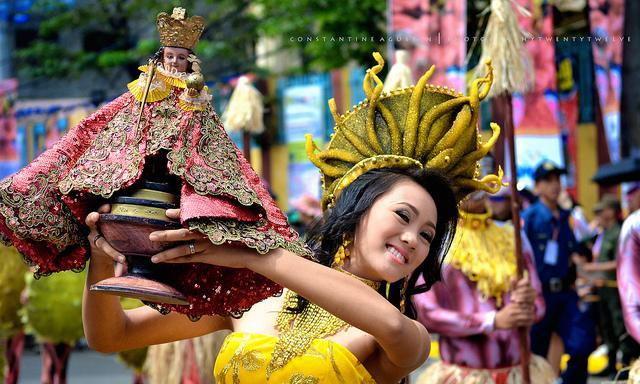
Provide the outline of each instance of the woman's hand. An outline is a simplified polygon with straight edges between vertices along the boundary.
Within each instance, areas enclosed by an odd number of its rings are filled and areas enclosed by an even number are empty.
[[[104,204],[98,208],[98,212],[92,212],[88,214],[85,220],[86,225],[89,227],[90,231],[88,238],[90,246],[91,254],[92,259],[97,257],[97,260],[104,260],[108,259],[111,261],[115,261],[122,264],[126,263],[125,256],[120,253],[111,246],[106,240],[102,234],[100,234],[97,228],[97,224],[99,220],[99,215],[102,213],[109,213],[111,208],[109,204]]]
[[[238,247],[227,245],[214,245],[206,236],[199,232],[191,231],[185,228],[174,230],[169,230],[152,232],[149,237],[150,241],[169,242],[186,242],[185,244],[181,244],[152,256],[151,261],[155,263],[193,263],[197,262],[233,268],[247,268],[253,258],[257,256],[256,252],[246,247]],[[174,219],[178,219],[180,215],[180,209],[168,209],[166,212],[167,217]]]

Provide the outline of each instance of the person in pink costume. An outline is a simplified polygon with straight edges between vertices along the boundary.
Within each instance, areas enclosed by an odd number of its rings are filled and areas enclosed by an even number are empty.
[[[487,195],[474,195],[461,206],[459,224],[455,239],[443,266],[442,281],[435,284],[431,290],[414,298],[419,320],[432,332],[438,333],[441,361],[431,366],[419,377],[418,384],[457,383],[509,383],[522,381],[520,365],[521,358],[517,326],[529,326],[543,317],[545,308],[530,245],[523,235],[523,253],[526,260],[526,276],[516,282],[516,260],[514,250],[513,228],[510,224],[498,225],[491,218],[491,210],[487,208]],[[555,378],[548,363],[540,357],[532,356],[530,369],[533,383],[552,383]]]
[[[622,305],[625,324],[628,332],[636,341],[640,342],[640,268],[638,267],[640,264],[640,183],[635,183],[627,194],[630,214],[624,222],[622,227],[618,244],[618,259],[617,278]]]

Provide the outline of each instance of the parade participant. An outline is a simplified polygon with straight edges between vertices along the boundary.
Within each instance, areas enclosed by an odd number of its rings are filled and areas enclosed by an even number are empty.
[[[316,198],[308,194],[304,194],[290,203],[294,210],[289,216],[289,220],[290,222],[301,236],[305,234],[307,230],[316,220],[322,216],[322,211],[320,201]]]
[[[429,355],[430,338],[424,326],[414,320],[415,311],[409,297],[425,290],[439,278],[440,265],[454,235],[457,216],[456,203],[477,188],[494,192],[502,177],[492,175],[476,180],[477,161],[487,153],[497,138],[499,127],[493,123],[494,134],[486,144],[481,142],[476,127],[480,101],[485,97],[492,79],[490,64],[488,76],[474,81],[470,96],[426,84],[431,71],[423,76],[415,87],[382,94],[383,85],[377,75],[383,68],[382,56],[374,53],[378,64],[367,72],[363,83],[367,101],[345,115],[338,115],[333,99],[330,106],[336,121],[335,133],[327,149],[319,152],[308,135],[307,154],[322,172],[324,218],[308,234],[308,243],[317,262],[299,257],[283,249],[273,250],[262,256],[246,248],[213,245],[188,230],[171,230],[152,234],[152,240],[173,240],[196,239],[197,254],[193,255],[182,245],[156,255],[153,261],[173,263],[196,262],[250,269],[288,288],[284,296],[269,298],[254,306],[240,318],[204,317],[193,324],[184,316],[172,313],[164,317],[147,308],[124,312],[112,297],[88,291],[84,295],[84,321],[88,341],[94,349],[112,351],[192,337],[225,328],[233,330],[224,343],[214,368],[216,381],[238,383],[297,382],[395,383],[421,365]],[[103,238],[93,245],[88,285],[112,274],[111,259],[120,257]],[[86,220],[95,236],[98,213],[91,213]],[[415,286],[419,276],[424,276],[425,283]],[[177,212],[168,210],[167,215],[176,216]]]
[[[435,284],[430,291],[414,297],[419,319],[429,331],[438,333],[441,361],[430,366],[417,380],[418,384],[493,383],[522,381],[521,360],[517,328],[521,326],[528,327],[544,315],[544,303],[530,245],[523,235],[523,252],[526,262],[526,275],[516,282],[516,260],[513,227],[509,224],[499,225],[492,220],[486,194],[476,193],[460,206],[460,217],[453,245],[444,261],[442,281]],[[542,357],[532,356],[530,363],[532,383],[554,383],[555,376],[549,365]]]
[[[625,328],[620,299],[616,278],[617,256],[617,249],[621,228],[621,203],[614,195],[604,195],[594,208],[598,216],[598,220],[603,230],[598,236],[593,247],[594,262],[584,264],[581,269],[585,272],[586,276],[591,278],[597,288],[596,292],[600,300],[596,308],[598,313],[601,335],[608,348],[608,366],[601,375],[607,374],[613,377],[617,371],[616,366],[618,349],[622,352],[622,366],[628,366],[632,358],[637,355],[637,345],[628,335]]]
[[[640,343],[640,267],[640,213],[640,182],[636,182],[628,189],[626,196],[630,214],[623,223],[620,235],[618,249],[618,261],[617,272],[618,288],[621,301],[625,325],[628,332],[636,341]],[[637,359],[629,374],[629,382],[634,383],[640,382],[640,359]]]
[[[531,330],[532,352],[545,357],[549,350],[549,344],[552,332],[556,332],[562,339],[565,350],[570,356],[567,368],[562,375],[563,383],[587,383],[587,363],[589,355],[595,347],[595,323],[587,307],[578,305],[579,299],[573,285],[572,256],[575,251],[576,242],[569,224],[569,213],[558,206],[557,200],[561,190],[560,176],[565,171],[546,159],[534,171],[535,188],[540,198],[523,215],[525,233],[531,244],[535,258],[535,263],[542,286],[546,309],[545,317],[538,323],[533,325]]]
[[[575,239],[580,243],[592,238],[595,234],[588,221],[581,206],[572,196],[567,190],[563,190],[560,194],[558,199],[558,203],[560,207],[570,212],[570,224],[573,230]]]
[[[28,271],[19,253],[13,248],[0,245],[0,254],[2,258],[0,265],[0,279],[2,286],[0,294],[0,380],[5,384],[18,384],[20,375],[21,358],[24,350],[25,338],[24,326],[20,313],[24,303],[21,299],[25,285],[25,275]]]
[[[489,196],[488,201],[489,206],[492,213],[492,218],[498,222],[507,223],[511,222],[512,218],[511,207],[511,192],[509,186],[503,186],[497,193]]]
[[[13,244],[36,269],[36,275],[45,275],[65,269],[82,270],[89,255],[89,243],[99,238],[86,239],[87,228],[84,224],[85,216],[119,191],[132,186],[147,175],[149,165],[161,158],[160,179],[175,182],[180,196],[181,224],[204,235],[214,244],[231,243],[252,248],[263,254],[280,247],[302,255],[308,252],[253,170],[228,136],[212,106],[206,87],[198,91],[191,75],[199,71],[198,59],[192,52],[204,28],[204,19],[199,16],[186,18],[184,8],[175,8],[172,14],[160,13],[156,20],[162,46],[157,56],[160,62],[141,67],[142,73],[139,79],[129,84],[129,91],[103,107],[71,129],[64,137],[25,168],[0,184],[0,232],[2,240]],[[172,268],[172,286],[185,295],[190,305],[156,305],[159,310],[176,310],[194,317],[206,314],[238,315],[255,303],[278,292],[281,287],[256,273],[207,265],[185,265]],[[153,71],[140,124],[136,121],[149,75]],[[201,279],[202,275],[216,278]]]
[[[86,273],[79,274],[68,271],[39,279],[35,279],[31,274],[26,276],[26,289],[24,295],[25,304],[22,314],[25,327],[42,345],[41,377],[40,382],[47,384],[66,383],[70,357],[74,346],[83,336],[83,325],[81,319],[81,303],[80,298],[86,278]]]

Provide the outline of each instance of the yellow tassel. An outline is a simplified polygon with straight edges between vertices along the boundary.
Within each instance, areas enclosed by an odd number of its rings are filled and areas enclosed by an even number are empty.
[[[263,103],[261,93],[252,85],[247,77],[242,76],[238,79],[238,83],[232,94],[227,108],[222,117],[225,128],[229,131],[238,131],[242,130],[258,134],[264,132],[263,113]]]
[[[485,63],[488,58],[492,59],[496,67],[494,85],[491,89],[490,96],[494,96],[507,92],[511,93],[515,92],[524,93],[533,83],[534,71],[531,58],[523,46],[523,42],[528,35],[521,30],[518,20],[513,8],[517,8],[519,12],[526,16],[530,16],[527,10],[512,0],[491,0],[490,9],[490,14],[482,44],[482,53],[479,63]],[[482,65],[478,65],[475,70],[476,76],[481,77]]]
[[[410,67],[408,66],[409,58],[408,52],[404,50],[397,50],[395,53],[396,63],[391,68],[386,78],[385,77],[383,92],[388,92],[395,89],[408,87],[414,84],[413,77]]]

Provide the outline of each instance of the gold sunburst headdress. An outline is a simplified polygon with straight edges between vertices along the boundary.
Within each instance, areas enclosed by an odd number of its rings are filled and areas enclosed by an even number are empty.
[[[330,205],[343,189],[361,175],[370,170],[384,168],[408,168],[415,167],[441,170],[450,178],[458,202],[469,193],[479,189],[494,193],[501,187],[503,172],[499,169],[499,175],[489,175],[479,180],[479,160],[487,154],[499,136],[500,128],[497,124],[491,123],[492,134],[488,141],[483,142],[477,128],[480,103],[488,94],[493,78],[491,60],[486,61],[487,72],[485,76],[472,82],[469,97],[446,87],[434,86],[426,83],[436,68],[432,66],[414,86],[383,93],[383,83],[377,75],[384,66],[384,60],[378,52],[373,52],[377,65],[366,71],[363,87],[367,98],[344,115],[337,114],[335,99],[329,100],[329,106],[336,124],[327,150],[319,150],[308,133],[306,137],[306,151],[309,158],[321,171],[323,186],[322,207]]]
[[[171,15],[164,12],[157,15],[157,27],[160,37],[161,44],[166,47],[178,47],[193,50],[201,35],[204,29],[204,18],[200,16],[193,16],[185,19],[185,8],[175,7]]]

